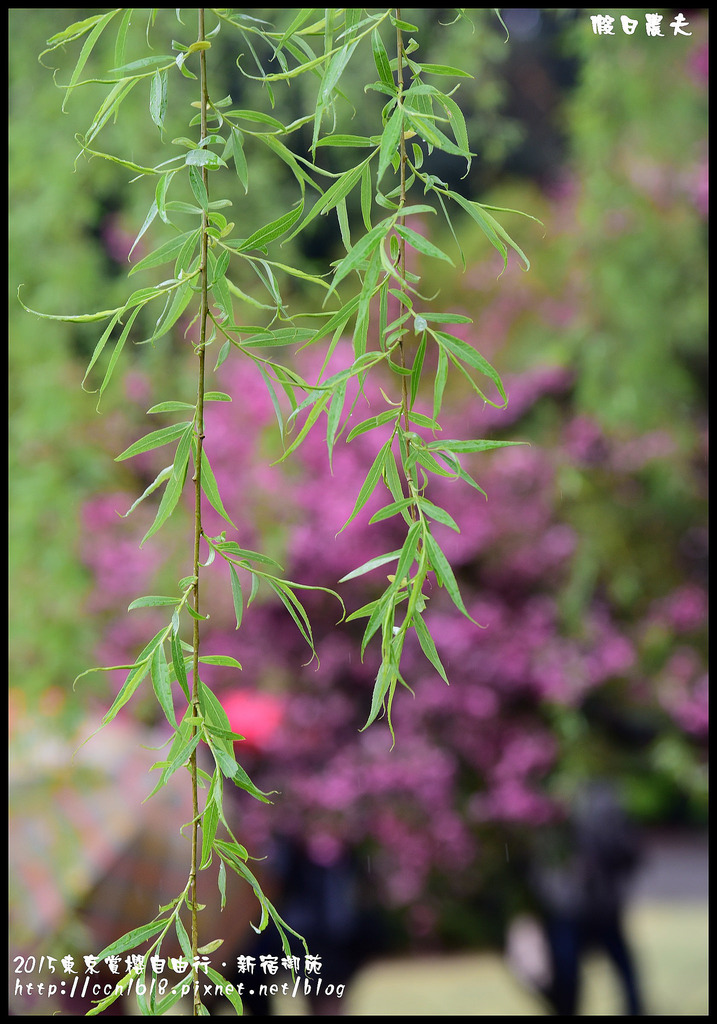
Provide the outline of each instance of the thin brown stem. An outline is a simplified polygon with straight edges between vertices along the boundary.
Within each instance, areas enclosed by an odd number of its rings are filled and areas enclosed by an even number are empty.
[[[404,208],[406,201],[406,178],[407,162],[405,125],[402,123],[400,137],[399,160],[400,186],[399,209]],[[396,28],[397,70],[397,103],[399,107],[403,106],[403,79],[404,51],[401,27],[397,24]],[[402,375],[402,394],[401,398],[404,424],[404,428],[407,433],[410,428],[408,379],[406,375]],[[401,277],[405,282],[406,272],[406,242],[404,236],[399,236],[399,252],[397,266]],[[400,361],[402,368],[406,369],[406,359],[403,338],[399,339]],[[402,299],[399,299],[399,318],[403,316],[406,307]],[[411,518],[416,519],[416,508],[411,504],[410,511]],[[405,217],[402,213],[399,219],[399,224],[405,227]],[[409,493],[413,493],[411,482],[407,475],[407,482],[409,489]],[[396,17],[399,21],[401,17],[401,9],[396,9]]]
[[[204,431],[205,356],[208,314],[208,211],[204,210],[202,217],[200,275],[201,286],[199,324],[200,336],[197,348],[198,365],[197,374],[197,397],[195,415],[195,435],[196,449],[194,477],[195,499],[193,572],[195,578],[194,589],[195,610],[199,613],[200,544],[203,531],[202,526],[201,471]],[[200,1015],[200,1002],[197,960],[199,943],[198,934],[198,894],[197,889],[199,810],[197,755],[195,747],[190,760],[193,816],[191,838],[191,884],[190,888],[191,910],[191,944],[193,965],[193,1015]],[[195,718],[199,718],[199,666],[200,622],[196,617],[193,621],[193,655],[192,704]],[[208,99],[206,67],[206,51],[202,48],[199,52],[200,64],[201,119],[201,139],[206,138]],[[198,9],[198,41],[205,41],[205,9]],[[208,192],[208,168],[202,167],[203,183]]]

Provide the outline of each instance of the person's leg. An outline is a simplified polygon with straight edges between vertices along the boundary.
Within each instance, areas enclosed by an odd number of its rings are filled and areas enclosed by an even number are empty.
[[[546,922],[546,933],[551,951],[552,967],[552,981],[545,994],[553,1006],[556,1013],[560,1015],[576,1015],[579,997],[580,977],[580,954],[581,940],[577,923],[567,918],[553,918]]]
[[[605,925],[602,938],[604,948],[614,966],[622,984],[627,1015],[640,1015],[644,1013],[639,987],[635,963],[620,921],[617,918]]]

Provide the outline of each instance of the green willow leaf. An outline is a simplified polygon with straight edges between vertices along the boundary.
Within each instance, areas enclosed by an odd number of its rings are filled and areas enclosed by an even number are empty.
[[[438,654],[433,638],[420,613],[414,612],[412,623],[423,652],[427,658],[434,667],[444,681],[448,684],[449,682],[446,672]]]
[[[410,244],[414,248],[425,255],[445,261],[449,263],[453,266],[453,262],[448,255],[424,237],[411,229],[398,224],[395,227],[396,232]]]
[[[184,434],[189,426],[190,428],[192,423],[186,421],[153,431],[136,441],[115,458],[115,461],[121,461],[139,454],[167,444]]]
[[[399,499],[385,506],[374,514],[369,521],[369,525],[390,518],[397,514],[405,512],[406,510],[415,505],[415,499],[411,497]],[[410,523],[410,517],[406,520]]]
[[[241,132],[238,128],[233,127],[231,131],[231,151],[238,177],[244,189],[245,194],[248,193],[249,172],[243,145],[243,136]]]
[[[142,306],[138,306],[131,314],[114,348],[98,392],[98,408],[102,397],[110,381],[119,358],[136,318]]]
[[[340,262],[336,269],[331,286],[326,296],[325,301],[341,281],[353,271],[359,269],[367,258],[379,247],[388,234],[390,225],[383,221],[360,239]]]
[[[188,680],[180,643],[179,638],[173,630],[170,637],[170,645],[174,675],[181,687],[188,701],[189,699],[189,693]]]
[[[215,169],[228,166],[224,160],[212,151],[205,149],[192,149],[187,154],[185,158],[185,163],[187,166],[202,167],[206,167],[210,169]]]
[[[201,475],[200,477],[202,490],[213,507],[232,527],[236,528],[236,526],[227,512],[222,501],[217,482],[209,461],[208,457],[204,448],[202,448],[201,459]]]
[[[163,930],[169,923],[168,919],[152,922],[131,930],[115,940],[103,949],[97,957],[98,962],[110,956],[116,956],[138,946]]]
[[[189,176],[190,186],[195,197],[201,208],[206,212],[208,211],[208,205],[209,201],[206,187],[203,180],[202,175],[197,166],[190,165],[188,170]]]
[[[424,498],[419,496],[417,500],[418,505],[422,512],[430,518],[449,527],[456,532],[461,533],[460,528],[448,512]]]
[[[55,320],[74,323],[83,323],[98,322],[112,317],[121,315],[124,307],[120,307],[116,309],[99,311],[93,313],[72,315],[56,314],[47,314],[33,309],[27,306],[20,297],[19,293],[22,286],[19,284],[17,294],[18,300],[23,307],[27,312],[43,319]]]
[[[192,439],[193,423],[188,423],[185,428],[180,438],[175,455],[172,472],[169,478],[153,523],[141,541],[140,547],[158,530],[171,515],[178,503],[184,486],[189,461]]]
[[[492,381],[501,396],[503,407],[507,402],[507,395],[502,381],[499,374],[485,358],[467,342],[457,337],[441,331],[429,331],[439,344],[455,357],[474,369],[478,370]],[[490,404],[495,405],[492,401]]]
[[[229,566],[232,596],[236,620],[236,629],[240,629],[243,615],[243,594],[240,579],[234,567],[230,562]]]
[[[162,606],[176,606],[179,602],[180,598],[158,595],[148,595],[134,600],[128,607],[128,611],[140,608]]]
[[[208,664],[226,667],[236,668],[241,670],[242,666],[236,659],[230,656],[220,655],[199,656],[199,662],[203,664]]]
[[[102,725],[106,726],[114,719],[119,711],[132,697],[140,684],[149,672],[151,660],[155,650],[164,641],[166,634],[166,629],[161,629],[140,654],[135,665],[131,668],[124,683],[111,706],[102,719]]]
[[[129,516],[139,504],[169,478],[173,467],[170,465],[162,469],[154,480],[145,490],[140,497],[136,499],[126,513],[122,514],[123,518]]]
[[[430,532],[426,532],[424,538],[431,564],[439,585],[444,586],[451,599],[461,613],[471,621],[478,625],[468,612],[463,601],[456,579],[451,566],[443,552],[435,541]]]
[[[462,77],[469,78],[475,77],[464,70],[452,66],[437,64],[423,63],[417,66],[421,72],[444,76]]]
[[[381,81],[388,87],[392,89],[396,88],[392,72],[391,71],[389,58],[377,27],[372,33],[371,39],[374,62]]]
[[[153,75],[150,90],[150,101],[149,106],[150,112],[150,116],[154,124],[161,130],[163,127],[167,109],[168,78],[166,69],[162,70],[157,69]]]
[[[272,241],[279,237],[292,227],[301,216],[303,211],[303,200],[296,208],[282,215],[258,230],[236,247],[236,252],[244,252],[254,248],[264,248]]]
[[[330,146],[337,147],[346,147],[363,148],[372,147],[375,145],[369,137],[343,134],[332,134],[327,136],[323,136],[317,143],[317,148]]]
[[[500,448],[527,444],[527,442],[515,441],[487,440],[475,440],[471,441],[455,440],[448,440],[432,443],[427,446],[430,449],[438,451],[444,450],[445,451],[462,453],[477,452],[481,452]]]
[[[199,239],[199,229],[182,233],[164,243],[133,266],[129,273],[130,276],[142,270],[149,269],[162,265],[175,259],[190,239]]]
[[[401,408],[387,410],[375,416],[369,418],[356,425],[351,431],[347,437],[347,443],[361,434],[376,428],[390,422],[397,423],[401,413]]]
[[[372,570],[397,560],[400,555],[400,550],[394,551],[371,559],[342,577],[338,582],[343,583],[360,576]]]
[[[339,201],[350,193],[361,178],[365,167],[372,158],[373,154],[359,164],[343,173],[315,203],[311,210],[300,224],[287,240],[291,240],[301,231],[320,213],[327,212],[335,206]]]
[[[150,665],[150,675],[155,695],[170,725],[176,729],[177,725],[168,667],[164,653],[163,645],[159,645],[154,652]]]
[[[126,78],[128,72],[147,71],[153,68],[166,67],[172,66],[176,61],[175,55],[171,54],[167,55],[153,55],[133,61],[120,67],[111,68],[111,73],[121,74]]]
[[[82,48],[68,85],[65,89],[65,96],[62,107],[63,113],[71,93],[78,84],[81,73],[90,56],[99,37],[110,22],[121,9],[116,9],[107,13],[98,16],[96,20],[86,19],[81,22],[77,22],[63,33],[48,40],[48,44],[52,43],[51,49],[80,37],[91,27],[90,33]],[[50,51],[46,50],[39,57]]]
[[[349,517],[338,532],[341,533],[353,520],[369,499],[376,487],[382,475],[386,459],[391,452],[391,441],[389,440],[382,446],[371,467],[361,488],[353,509]]]
[[[386,125],[383,132],[380,146],[379,161],[376,184],[379,184],[388,166],[398,149],[404,122],[404,110],[402,105],[397,105]]]

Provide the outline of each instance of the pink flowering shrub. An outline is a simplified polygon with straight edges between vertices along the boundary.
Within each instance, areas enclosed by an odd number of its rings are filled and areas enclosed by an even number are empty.
[[[211,614],[204,649],[236,656],[243,672],[206,665],[203,678],[223,700],[234,729],[247,738],[239,757],[259,787],[282,793],[273,806],[241,800],[242,830],[258,849],[274,833],[302,837],[316,861],[329,863],[346,843],[371,851],[375,881],[391,906],[408,908],[418,933],[432,921],[431,894],[437,883],[459,896],[480,887],[485,828],[544,825],[558,813],[549,782],[560,766],[564,743],[551,726],[546,707],[581,708],[588,696],[608,684],[643,680],[642,649],[649,646],[645,622],[684,645],[666,653],[644,692],[673,726],[697,738],[705,734],[706,708],[702,655],[688,640],[704,626],[704,589],[687,582],[652,602],[643,623],[628,620],[597,592],[587,604],[577,631],[566,626],[561,597],[583,540],[559,501],[558,480],[566,465],[588,477],[599,472],[615,486],[672,451],[668,434],[656,433],[618,445],[586,417],[562,417],[554,444],[518,446],[480,457],[470,468],[486,495],[448,477],[432,476],[426,494],[454,518],[461,532],[437,525],[443,550],[453,563],[468,610],[479,626],[459,615],[442,590],[429,588],[426,616],[451,684],[445,685],[415,643],[406,647],[405,677],[415,694],[399,692],[394,708],[396,747],[380,722],[362,733],[379,659],[371,643],[360,659],[361,624],[338,622],[337,603],[319,591],[304,591],[320,661],[305,665],[310,653],[284,609],[258,595],[238,632],[224,565],[207,567],[217,577],[206,597]],[[330,586],[366,560],[401,546],[400,526],[390,520],[368,524],[381,502],[377,496],[344,531],[360,483],[382,439],[369,432],[335,448],[331,474],[323,433],[312,432],[287,467],[267,465],[276,430],[271,402],[259,375],[230,359],[219,369],[217,385],[235,397],[232,403],[212,403],[206,411],[207,452],[237,532],[207,508],[206,529],[279,556],[288,578],[314,586]],[[104,497],[86,507],[88,562],[96,578],[96,608],[152,591],[156,559],[140,556],[119,531],[126,523],[115,516],[116,498]],[[539,404],[569,402],[572,375],[559,368],[541,367],[506,382],[511,397],[507,413],[460,402],[446,418],[446,436],[488,437],[505,426],[518,438]],[[350,612],[373,598],[383,567],[338,587]],[[139,642],[125,624],[107,632],[104,651],[124,661]],[[369,382],[357,402],[352,424],[386,407],[377,381]],[[300,364],[308,378],[317,369],[311,353]]]

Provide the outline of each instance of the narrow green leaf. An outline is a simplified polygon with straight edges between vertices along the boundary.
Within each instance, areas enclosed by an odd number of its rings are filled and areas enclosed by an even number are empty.
[[[361,434],[376,428],[390,422],[396,423],[401,415],[401,408],[385,410],[381,413],[365,420],[358,424],[352,429],[347,438],[347,443]]]
[[[384,706],[386,698],[395,686],[398,677],[398,673],[394,664],[384,661],[380,666],[373,689],[371,706],[368,718],[361,730],[362,732],[375,721]]]
[[[429,517],[451,528],[456,532],[461,533],[460,528],[448,512],[424,498],[419,496],[418,500],[418,504],[422,511]]]
[[[171,652],[172,656],[172,664],[175,676],[183,691],[188,701],[189,695],[188,680],[179,638],[176,632],[172,631],[170,639]]]
[[[324,410],[330,398],[330,393],[327,392],[317,397],[312,409],[298,434],[280,458],[271,465],[275,465],[285,460],[292,452],[296,450],[303,441],[320,415]]]
[[[331,59],[322,80],[320,95],[321,102],[325,104],[329,101],[334,90],[341,76],[358,44],[358,39],[341,48]]]
[[[241,670],[242,668],[241,664],[233,657],[224,655],[204,655],[199,658],[199,663],[235,668]]]
[[[211,865],[213,845],[216,834],[219,821],[219,814],[215,802],[208,800],[201,818],[202,840],[200,866],[200,870],[204,869]]]
[[[196,230],[183,233],[164,243],[137,263],[129,272],[129,276],[141,270],[154,268],[175,259],[191,237],[196,239],[200,233]]]
[[[516,441],[486,440],[448,440],[431,443],[427,447],[430,449],[437,451],[441,450],[460,453],[477,452],[481,452],[506,447],[526,444],[528,442]]]
[[[416,401],[421,381],[422,370],[427,346],[425,331],[421,336],[411,370],[411,390],[410,403],[412,408]]]
[[[340,579],[339,582],[343,583],[360,576],[381,566],[397,560],[400,555],[400,549],[374,558],[369,560]]]
[[[418,65],[421,72],[444,76],[451,76],[458,77],[473,78],[474,76],[463,70],[452,66],[428,63],[423,63]]]
[[[439,656],[432,636],[419,612],[414,611],[412,623],[422,649],[425,655],[446,683],[449,683],[444,667]]]
[[[396,232],[410,244],[414,248],[425,255],[445,261],[449,263],[453,266],[453,262],[448,255],[424,237],[411,229],[398,224],[395,227]]]
[[[303,199],[295,209],[284,214],[255,232],[238,246],[236,251],[244,252],[254,248],[262,248],[286,232],[300,217],[303,211]]]
[[[365,260],[376,250],[387,235],[390,228],[384,220],[358,241],[337,266],[332,283],[326,298],[330,295],[337,286],[349,273],[360,268]]]
[[[205,167],[212,169],[216,169],[220,167],[227,167],[226,162],[214,152],[203,148],[191,149],[186,155],[185,162],[186,166]]]
[[[195,410],[195,405],[186,402],[178,401],[165,401],[152,406],[147,412],[147,414],[155,414],[179,411],[187,412]]]
[[[99,14],[74,23],[66,28],[50,37],[47,41],[47,45],[54,49],[68,42],[76,40],[89,31],[99,21],[103,19],[106,15]]]
[[[370,162],[371,155],[366,160],[343,173],[315,203],[311,210],[301,223],[287,240],[291,239],[302,230],[320,213],[327,212],[335,206],[338,201],[348,195],[360,179],[364,171],[365,166]]]
[[[167,55],[151,55],[111,69],[112,73],[122,74],[124,77],[128,77],[127,73],[143,71],[162,66],[169,67],[176,63],[176,57],[172,54]]]
[[[346,380],[342,380],[336,387],[333,392],[327,418],[327,430],[326,434],[329,464],[331,472],[333,473],[332,463],[333,451],[346,395]]]
[[[454,604],[468,619],[478,625],[468,612],[463,601],[454,573],[446,557],[430,533],[426,531],[424,538],[433,570],[440,585],[444,586]]]
[[[186,421],[184,422],[161,428],[151,432],[129,446],[126,450],[116,457],[114,461],[121,461],[139,454],[167,444],[181,436],[192,423]]]
[[[434,380],[434,391],[433,414],[434,419],[437,419],[441,409],[444,390],[447,379],[448,367],[448,359],[445,350],[439,346],[438,358],[438,362]]]
[[[443,347],[455,357],[474,369],[478,370],[492,381],[501,396],[503,407],[507,402],[507,397],[504,386],[499,374],[485,358],[467,342],[457,337],[441,331],[431,332],[430,332],[439,343]],[[491,405],[496,405],[496,403],[486,399]]]
[[[134,600],[128,607],[128,611],[140,608],[162,606],[176,606],[181,598],[158,595],[149,595]]]
[[[124,57],[127,33],[130,25],[133,9],[127,9],[124,14],[116,38],[113,63],[115,67],[120,66],[125,62]]]
[[[371,209],[373,198],[373,191],[372,187],[370,166],[367,164],[362,172],[361,189],[361,209],[363,221],[367,231],[372,231],[371,216]]]
[[[214,508],[231,526],[236,527],[226,510],[223,504],[219,491],[217,481],[210,464],[208,457],[204,448],[202,448],[201,459],[201,488],[211,504]]]
[[[159,644],[153,655],[150,666],[150,673],[154,691],[158,701],[169,723],[176,729],[177,725],[168,668],[164,652],[163,645]]]
[[[356,147],[363,148],[372,147],[375,145],[369,137],[344,134],[332,134],[323,137],[317,141],[317,148],[324,146],[345,147]]]
[[[232,156],[237,174],[246,194],[248,191],[248,167],[243,146],[243,136],[240,130],[233,127],[231,131],[231,146]]]
[[[115,314],[96,345],[82,381],[83,390],[86,381],[93,367],[104,348],[113,330],[120,318],[122,310],[118,310]]]
[[[115,956],[137,947],[160,932],[169,924],[169,920],[161,920],[149,923],[133,929],[114,941],[100,952],[97,957],[97,961],[103,960],[110,956]]]
[[[181,316],[193,298],[192,282],[189,278],[185,283],[175,289],[171,302],[169,300],[171,293],[168,292],[168,299],[164,312],[157,321],[154,332],[146,341],[152,344],[169,331]]]
[[[397,105],[384,129],[381,141],[376,185],[379,184],[392,158],[396,153],[399,146],[404,119],[403,106]]]
[[[78,82],[83,69],[92,52],[96,42],[104,29],[119,11],[119,8],[99,16],[82,48],[71,77],[61,109],[65,111],[67,100]],[[77,38],[85,32],[87,28],[83,27],[82,29],[78,29],[72,33],[72,38]],[[75,23],[75,26],[84,26],[89,27],[93,19],[87,19],[83,22]],[[54,48],[59,44],[55,43],[51,47]]]
[[[479,226],[491,243],[497,250],[500,254],[503,260],[503,269],[507,268],[507,247],[498,235],[487,213],[481,209],[478,205],[466,199],[458,193],[449,190],[448,195],[465,210]]]
[[[152,78],[150,88],[150,116],[154,124],[161,130],[163,127],[166,114],[167,106],[168,78],[166,69],[157,69]]]
[[[369,521],[370,525],[376,522],[382,521],[395,515],[404,512],[415,503],[413,497],[402,498],[385,506],[373,515]]]
[[[236,629],[240,629],[243,613],[243,596],[241,584],[239,577],[233,565],[229,563],[230,576],[232,597],[236,619]]]
[[[375,28],[371,37],[374,62],[380,79],[387,87],[395,89],[396,88],[392,72],[391,71],[389,58],[380,35],[378,28]]]
[[[208,197],[207,190],[200,171],[196,166],[189,166],[189,180],[192,191],[198,203],[205,212],[208,211]]]
[[[168,479],[171,474],[173,467],[170,465],[162,469],[154,480],[145,490],[140,497],[136,499],[126,513],[122,514],[123,518],[129,516],[134,509],[147,497],[152,493],[163,483]]]
[[[110,381],[119,358],[130,332],[134,322],[142,306],[138,306],[131,314],[113,350],[102,382],[98,392],[98,407],[101,400],[102,396]]]
[[[381,477],[386,459],[391,451],[391,441],[389,440],[382,446],[375,459],[370,469],[362,486],[351,514],[338,532],[342,532],[356,516],[360,510],[366,503],[370,497],[378,483]]]
[[[179,441],[175,455],[172,473],[165,488],[154,522],[143,538],[140,547],[155,533],[171,515],[179,501],[185,482],[191,447],[193,424],[189,423]]]
[[[389,12],[389,17],[392,24],[396,27],[404,31],[413,32],[418,32],[419,30],[417,26],[411,23],[405,21],[395,16]]]

